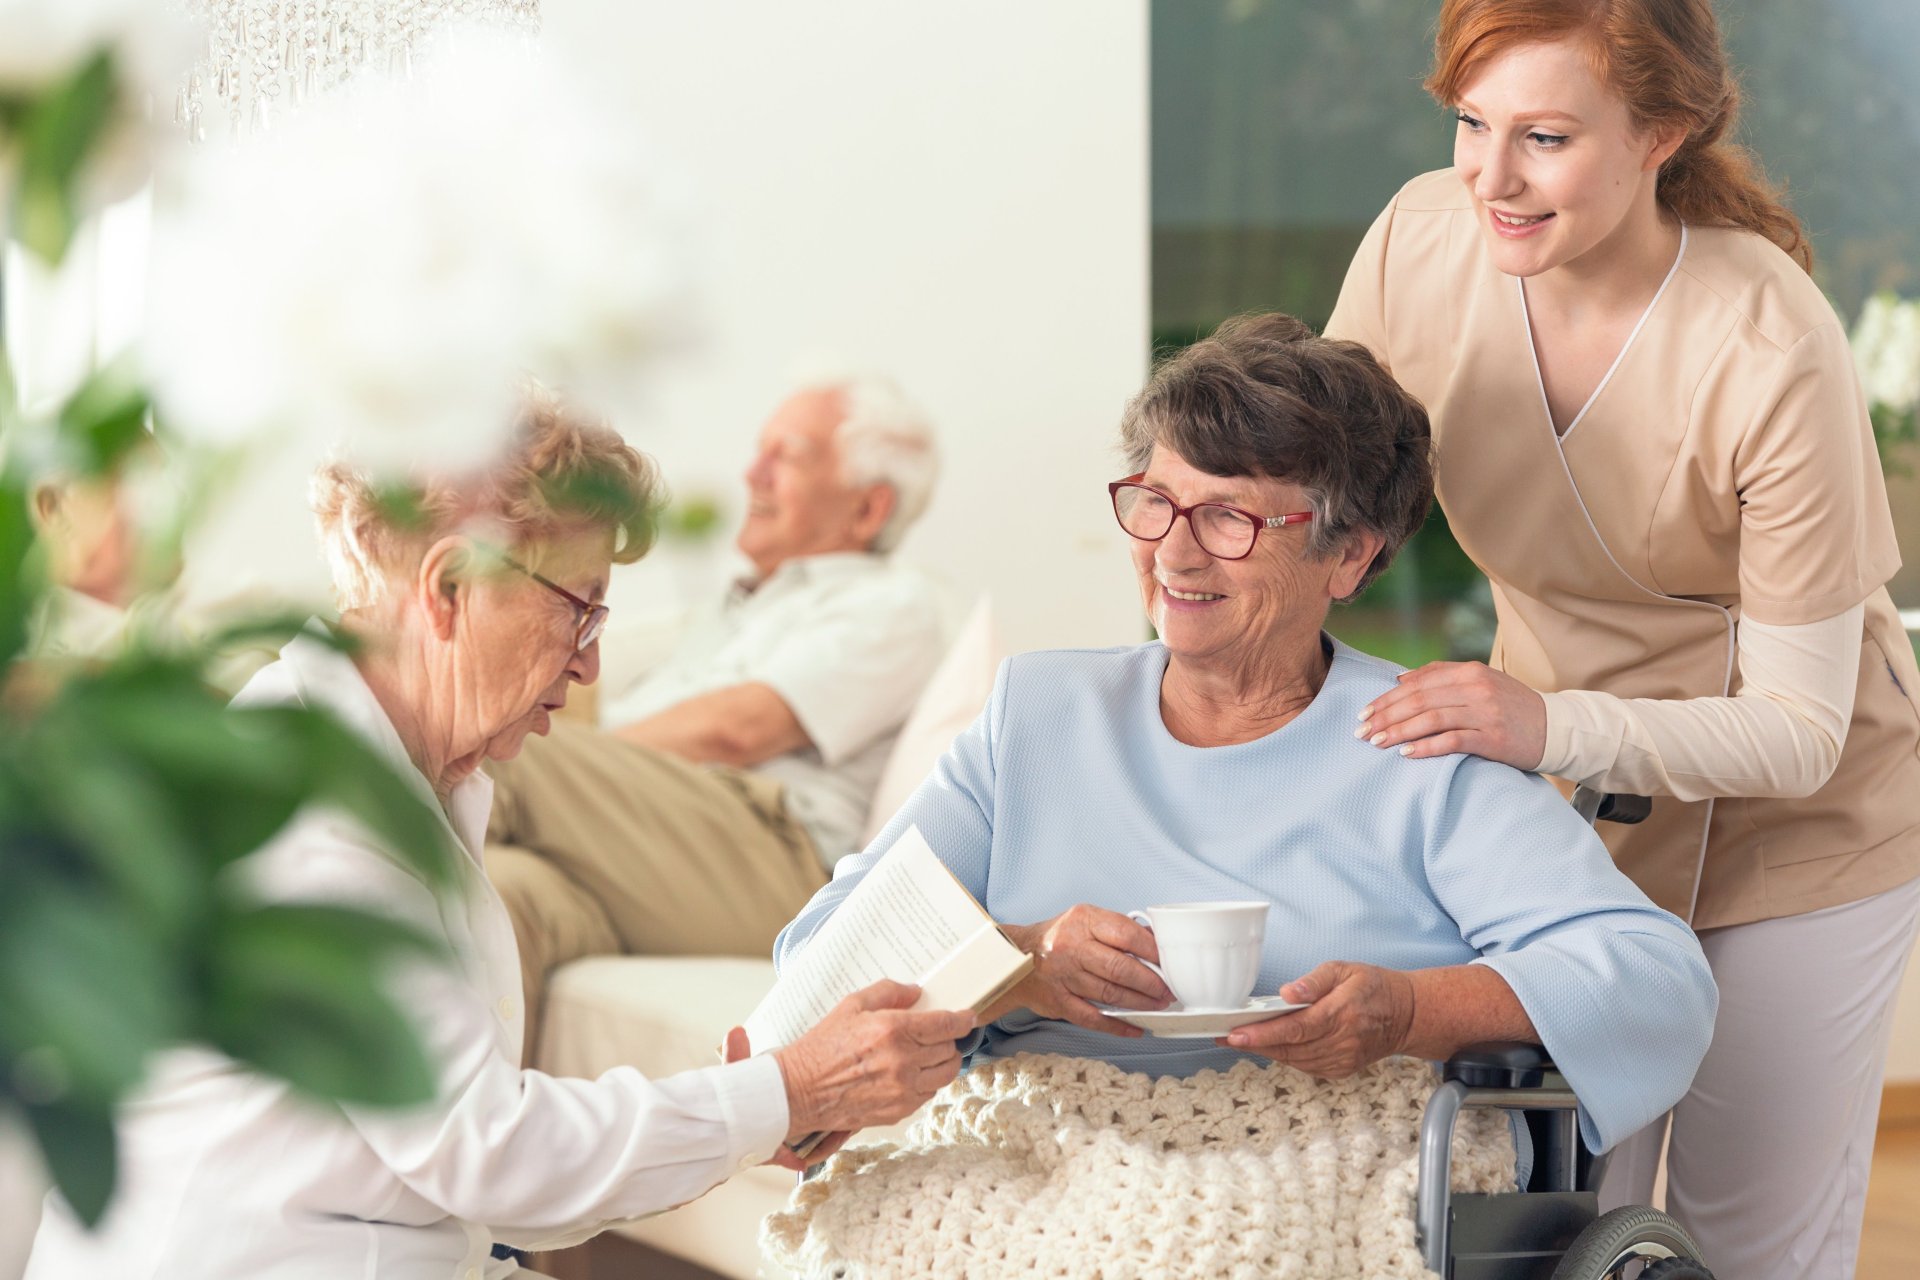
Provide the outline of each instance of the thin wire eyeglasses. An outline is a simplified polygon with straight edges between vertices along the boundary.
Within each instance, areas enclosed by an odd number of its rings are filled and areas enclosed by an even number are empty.
[[[1251,554],[1261,530],[1312,521],[1312,511],[1265,516],[1223,503],[1200,503],[1182,507],[1167,493],[1143,483],[1144,472],[1108,484],[1116,520],[1127,534],[1141,541],[1159,541],[1169,534],[1176,519],[1185,515],[1197,544],[1212,557],[1224,560],[1243,560]]]
[[[504,562],[562,598],[575,608],[578,614],[574,645],[576,653],[583,652],[598,640],[603,632],[610,615],[610,608],[604,604],[595,604],[583,599],[542,575],[526,567],[510,556],[501,555]]]

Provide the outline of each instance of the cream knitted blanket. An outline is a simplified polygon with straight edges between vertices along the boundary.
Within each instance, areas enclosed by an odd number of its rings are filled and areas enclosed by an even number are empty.
[[[1411,1059],[1386,1060],[1349,1079],[1322,1083],[1288,1067],[1242,1061],[1227,1072],[1157,1080],[1091,1059],[1022,1054],[976,1065],[936,1097],[901,1143],[852,1148],[837,1155],[762,1227],[762,1248],[771,1259],[802,1276],[865,1280],[895,1277],[1047,1277],[1116,1280],[1181,1277],[1430,1280],[1416,1247],[1413,1217],[1420,1113],[1436,1082],[1431,1065]],[[1504,1116],[1476,1109],[1462,1114],[1454,1142],[1453,1185],[1457,1191],[1511,1190],[1516,1158]]]

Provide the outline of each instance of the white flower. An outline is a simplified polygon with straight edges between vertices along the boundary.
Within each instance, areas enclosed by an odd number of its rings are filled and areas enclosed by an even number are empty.
[[[1900,413],[1920,407],[1920,300],[1901,300],[1886,292],[1868,299],[1850,337],[1858,372],[1869,403]]]
[[[190,437],[226,444],[284,431],[309,451],[332,450],[375,468],[458,467],[486,458],[509,426],[512,388],[524,372],[609,408],[681,326],[684,308],[677,208],[647,152],[630,137],[609,137],[609,119],[573,81],[522,44],[463,30],[459,41],[422,60],[423,76],[400,84],[372,77],[307,107],[248,144],[195,149],[181,190],[157,212],[148,353],[157,400],[168,424]]]

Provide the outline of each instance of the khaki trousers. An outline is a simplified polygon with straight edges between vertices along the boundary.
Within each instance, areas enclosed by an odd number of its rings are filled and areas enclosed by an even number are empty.
[[[696,955],[769,955],[776,935],[828,879],[807,833],[786,811],[781,785],[739,770],[698,765],[585,726],[555,723],[550,737],[528,739],[518,757],[487,766],[496,788],[485,857],[488,874],[507,906],[519,948],[527,1015],[526,1058],[532,1062],[538,1049],[547,976],[566,961],[601,954]]]
[[[1600,1190],[1601,1209],[1650,1202],[1669,1121],[1667,1210],[1696,1237],[1708,1268],[1729,1280],[1850,1280],[1855,1270],[1894,1003],[1920,921],[1920,880],[1863,900],[1806,914],[1704,931],[1699,937],[1721,992],[1712,1045],[1690,1091],[1670,1114],[1622,1142],[1610,1158]]]

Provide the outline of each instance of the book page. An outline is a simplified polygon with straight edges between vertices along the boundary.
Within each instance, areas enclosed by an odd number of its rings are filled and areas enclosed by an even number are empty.
[[[991,941],[1018,956],[979,906],[937,858],[916,828],[910,828],[867,874],[813,938],[745,1024],[754,1053],[763,1052],[793,1042],[813,1026],[843,998],[881,979],[917,984],[949,960],[962,943],[971,943],[969,954]],[[917,1008],[970,1008],[976,996],[950,980],[942,989],[953,991],[959,1002],[943,1005],[929,1002],[925,994]],[[961,978],[978,970],[960,966],[951,972]]]

